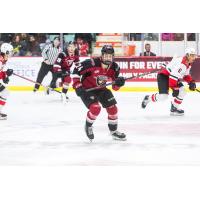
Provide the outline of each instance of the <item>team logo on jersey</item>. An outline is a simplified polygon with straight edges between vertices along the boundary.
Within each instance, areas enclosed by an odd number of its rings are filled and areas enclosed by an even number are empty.
[[[96,98],[94,96],[90,96],[90,99],[94,100]]]
[[[74,60],[67,60],[68,66],[71,66]]]
[[[99,73],[99,70],[95,70],[94,73],[97,73],[95,74]]]
[[[103,75],[100,75],[96,77],[96,82],[97,86],[100,86],[105,85],[108,80],[108,77]]]

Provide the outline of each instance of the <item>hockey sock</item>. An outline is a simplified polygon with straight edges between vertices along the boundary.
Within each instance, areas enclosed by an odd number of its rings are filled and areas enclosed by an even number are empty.
[[[117,130],[118,126],[118,110],[116,105],[112,105],[114,106],[111,106],[107,108],[106,108],[108,115],[108,126],[110,131],[113,132]]]
[[[168,94],[164,94],[154,93],[156,94],[152,94],[149,99],[149,101],[154,102],[160,101],[164,101],[168,98]]]
[[[153,94],[152,94],[149,101],[151,100],[152,102],[156,102],[157,100],[156,96],[157,94],[157,93]]]
[[[179,98],[180,97],[175,97],[173,101],[172,102],[173,106],[174,105],[177,109],[182,102],[184,100]]]
[[[0,114],[1,112],[1,111],[4,106],[6,102],[6,99],[0,96]]]

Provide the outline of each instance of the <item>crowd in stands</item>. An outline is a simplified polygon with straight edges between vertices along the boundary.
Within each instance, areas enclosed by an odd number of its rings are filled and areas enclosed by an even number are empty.
[[[1,33],[0,36],[0,45],[4,42],[6,42],[12,44],[14,49],[13,54],[13,56],[41,56],[41,53],[45,45],[50,43],[52,41],[53,37],[61,35],[58,33],[52,33],[47,34],[43,33]],[[69,41],[73,41],[72,40],[76,41],[80,56],[86,56],[92,53],[92,41],[94,41],[94,38],[92,34],[88,33],[76,33],[74,34],[63,34],[63,40],[64,44],[63,45],[64,51],[67,46]],[[68,40],[66,39],[71,38]]]
[[[41,56],[41,53],[45,45],[50,43],[55,36],[60,36],[60,33],[0,33],[0,46],[3,42],[7,42],[13,45],[14,51],[13,50],[14,56]],[[81,56],[85,56],[92,55],[93,45],[96,41],[96,37],[99,33],[63,33],[63,49],[65,50],[70,40],[76,42],[80,57]],[[124,33],[125,40],[132,41],[159,41],[159,33]],[[161,33],[160,37],[162,41],[184,41],[184,33]],[[187,41],[196,41],[196,33],[187,33]],[[149,54],[147,51],[147,55]]]
[[[158,41],[159,39],[159,34],[157,33],[130,33],[128,36],[129,40],[132,41],[139,41],[143,40],[154,41]],[[183,41],[184,39],[184,33],[161,33],[161,40],[164,41]],[[187,33],[187,41],[195,41],[196,37],[195,38],[195,33]]]

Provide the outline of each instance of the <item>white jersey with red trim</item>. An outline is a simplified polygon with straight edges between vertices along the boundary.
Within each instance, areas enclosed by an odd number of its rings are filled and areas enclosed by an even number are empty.
[[[184,57],[180,57],[172,59],[172,61],[168,63],[167,67],[166,65],[166,70],[169,72],[170,76],[174,76],[178,78],[179,79],[183,79],[185,75],[190,75],[190,73],[191,65],[186,63],[186,58]]]
[[[169,76],[169,86],[172,87],[176,87],[178,82],[180,79],[184,79],[185,81],[189,83],[191,80],[192,82],[192,78],[190,74],[191,64],[188,64],[187,61],[186,56],[182,57],[173,58],[171,62],[169,62],[165,68],[161,70],[160,74],[164,74],[168,76]]]
[[[5,60],[1,55],[0,57],[0,80],[5,78],[6,77],[6,73],[4,68],[6,64],[7,60]]]

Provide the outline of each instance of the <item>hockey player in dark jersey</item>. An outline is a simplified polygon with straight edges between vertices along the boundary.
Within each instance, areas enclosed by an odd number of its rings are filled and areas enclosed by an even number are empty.
[[[59,53],[58,58],[57,58],[53,67],[53,71],[54,71],[52,80],[50,86],[51,88],[55,88],[57,87],[56,83],[58,78],[61,78],[62,82],[62,91],[61,95],[63,102],[65,102],[69,100],[67,93],[69,88],[70,82],[71,84],[70,70],[73,64],[77,64],[79,61],[78,49],[76,47],[76,43],[74,42],[69,42],[68,46],[67,47],[66,52],[63,52]]]
[[[85,105],[88,109],[85,126],[85,131],[88,137],[91,141],[94,139],[93,128],[93,124],[95,121],[101,110],[101,106],[107,110],[108,116],[108,127],[113,138],[119,140],[126,140],[126,135],[118,131],[118,112],[117,103],[112,93],[108,88],[104,87],[107,81],[114,81],[112,88],[113,90],[117,90],[125,84],[125,80],[123,77],[119,77],[120,68],[119,68],[118,64],[114,62],[114,51],[113,47],[109,45],[104,45],[101,51],[101,57],[90,59],[85,60],[76,67],[73,72],[73,88],[75,89],[77,96],[79,96]],[[92,88],[100,86],[97,90],[90,91],[86,90]]]

